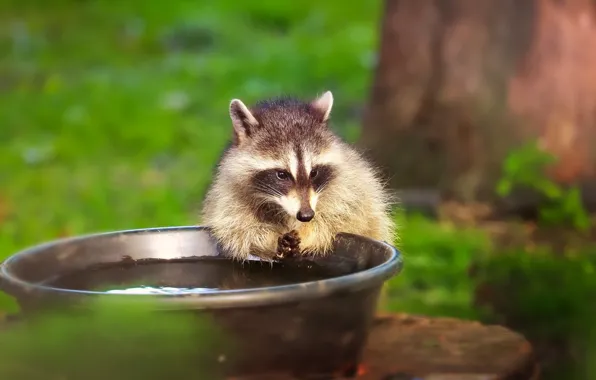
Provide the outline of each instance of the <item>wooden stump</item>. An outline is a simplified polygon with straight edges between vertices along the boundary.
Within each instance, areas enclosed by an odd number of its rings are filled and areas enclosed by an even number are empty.
[[[418,378],[426,380],[533,380],[538,379],[538,369],[530,343],[522,336],[501,326],[488,326],[477,322],[446,318],[417,317],[400,314],[379,316],[375,321],[365,353],[361,373],[356,379],[369,380],[413,379]]]

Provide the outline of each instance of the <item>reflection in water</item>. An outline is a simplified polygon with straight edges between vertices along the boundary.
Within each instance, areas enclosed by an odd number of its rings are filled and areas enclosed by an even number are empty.
[[[166,287],[161,287],[139,286],[141,287],[136,287],[124,289],[116,289],[104,291],[107,293],[116,294],[197,294],[209,292],[213,292],[219,290],[216,288],[188,288]]]

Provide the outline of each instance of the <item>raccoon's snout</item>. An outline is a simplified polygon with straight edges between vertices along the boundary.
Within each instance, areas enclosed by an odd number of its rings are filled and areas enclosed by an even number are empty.
[[[307,222],[311,221],[314,217],[315,213],[313,209],[310,207],[306,207],[300,209],[297,214],[296,217],[300,222]]]

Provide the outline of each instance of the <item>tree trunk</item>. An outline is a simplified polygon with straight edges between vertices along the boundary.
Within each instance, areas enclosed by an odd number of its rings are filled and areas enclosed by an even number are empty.
[[[556,182],[593,185],[596,174],[596,1],[589,0],[387,0],[383,22],[378,65],[359,143],[388,174],[394,188],[436,188],[444,197],[467,201],[492,199],[502,163],[507,154],[526,142],[537,141],[540,147],[560,159],[549,174]]]

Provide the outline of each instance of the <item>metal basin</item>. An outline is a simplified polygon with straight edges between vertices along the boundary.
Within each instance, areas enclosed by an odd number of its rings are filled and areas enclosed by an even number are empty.
[[[214,259],[231,261],[221,256],[207,229],[199,226],[159,228],[119,231],[58,240],[24,250],[8,258],[0,265],[0,285],[3,290],[16,298],[25,317],[49,308],[79,309],[91,297],[104,297],[131,302],[151,297],[158,309],[207,315],[236,343],[234,352],[223,352],[215,357],[236,356],[225,372],[231,374],[252,375],[270,372],[284,372],[304,378],[313,374],[322,375],[355,368],[361,356],[383,283],[402,269],[402,257],[392,245],[351,234],[339,234],[332,254],[324,258],[287,260],[285,265],[303,265],[292,269],[292,279],[281,285],[255,284],[247,288],[216,289],[205,293],[168,295],[112,294],[90,289],[52,285],[62,276],[86,270],[91,266],[121,263],[123,256],[129,256],[129,260],[158,259],[167,260],[194,257],[212,263]],[[198,262],[191,263],[177,262],[175,271],[172,263],[154,265],[134,266],[134,272],[120,271],[118,281],[130,274],[144,279],[157,278],[165,285],[195,282],[217,283],[218,278],[228,276],[230,271]],[[322,278],[312,280],[306,273],[305,262],[324,269]],[[301,270],[305,271],[301,281]]]

